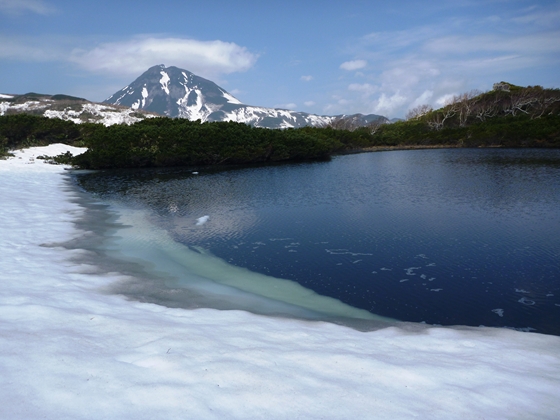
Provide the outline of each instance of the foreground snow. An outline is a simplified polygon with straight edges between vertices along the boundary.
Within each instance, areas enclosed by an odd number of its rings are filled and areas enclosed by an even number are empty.
[[[392,327],[366,333],[330,324],[268,318],[237,311],[170,309],[155,305],[128,301],[121,297],[98,292],[105,286],[123,277],[118,273],[100,274],[96,267],[74,263],[88,251],[68,250],[55,244],[86,233],[77,231],[72,222],[82,215],[82,209],[71,201],[72,193],[65,187],[63,169],[33,159],[40,154],[54,155],[66,150],[64,146],[50,146],[50,150],[30,149],[7,161],[0,161],[0,396],[0,419],[96,419],[100,418],[137,419],[175,418],[208,419],[298,418],[309,419],[453,419],[457,418],[516,419],[554,419],[560,411],[560,337],[493,329],[400,328]]]

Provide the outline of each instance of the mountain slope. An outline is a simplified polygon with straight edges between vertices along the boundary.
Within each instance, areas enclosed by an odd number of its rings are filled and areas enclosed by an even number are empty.
[[[211,81],[195,75],[189,71],[170,66],[159,65],[150,68],[133,82],[107,99],[104,103],[127,106],[133,108],[154,112],[171,117],[186,118],[190,120],[213,121],[232,121],[246,123],[257,127],[276,128],[284,128],[310,126],[324,126],[347,116],[322,116],[294,111],[253,106],[243,104],[232,95]],[[364,125],[373,121],[387,122],[386,118],[378,115],[361,116],[351,116],[357,121],[363,119]]]
[[[150,68],[133,82],[107,99],[104,103],[126,106],[136,109],[142,109],[171,117],[176,117],[206,121],[212,113],[219,110],[226,104],[237,105],[241,104],[238,100],[214,83],[208,80],[176,67],[167,67],[161,65]]]
[[[90,102],[84,99],[61,94],[55,95],[51,95],[31,93],[20,95],[12,95],[0,94],[0,116],[6,115],[19,114],[23,113],[61,119],[71,121],[75,123],[99,123],[107,126],[115,124],[132,124],[144,119],[157,116],[156,114],[141,110],[135,110],[129,107],[117,106],[113,105]]]

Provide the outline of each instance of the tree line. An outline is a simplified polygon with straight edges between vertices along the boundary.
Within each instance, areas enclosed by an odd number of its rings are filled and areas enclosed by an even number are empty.
[[[327,159],[333,154],[365,149],[375,146],[409,146],[442,145],[469,147],[492,146],[515,147],[560,147],[560,89],[543,89],[539,86],[523,88],[503,82],[495,85],[493,91],[483,92],[473,91],[451,98],[445,106],[436,110],[425,104],[410,110],[405,121],[390,123],[379,121],[363,126],[357,126],[350,120],[337,120],[325,127],[306,127],[295,129],[274,129],[258,128],[235,122],[202,122],[163,117],[147,119],[131,125],[115,125],[107,127],[91,123],[77,124],[67,121],[26,114],[0,116],[0,156],[5,155],[12,149],[58,143],[88,147],[88,152],[75,157],[65,156],[58,160],[83,168],[96,169],[122,167],[145,167],[261,163],[294,160]]]

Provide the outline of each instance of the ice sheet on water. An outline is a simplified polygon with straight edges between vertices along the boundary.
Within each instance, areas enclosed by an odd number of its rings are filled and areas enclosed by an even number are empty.
[[[193,295],[204,296],[202,306],[207,305],[213,298],[215,303],[209,306],[222,308],[229,293],[237,295],[226,303],[229,310],[237,307],[235,301],[243,302],[238,308],[260,313],[273,313],[267,306],[286,316],[292,316],[294,309],[298,317],[302,316],[302,309],[310,318],[332,317],[378,321],[388,320],[361,309],[355,308],[336,299],[320,295],[296,282],[267,276],[239,267],[231,265],[201,248],[194,250],[173,240],[169,234],[150,224],[147,214],[139,210],[120,208],[119,213],[119,220],[126,228],[119,230],[115,240],[118,250],[112,253],[114,257],[124,261],[133,261],[141,264],[151,276],[164,276],[168,281],[164,284],[153,283],[154,287],[149,290],[142,289],[142,293],[149,294],[161,304],[166,304],[165,296],[173,298],[172,305],[191,307],[196,300]],[[120,283],[118,293],[128,294],[127,289],[136,290],[139,286],[132,281],[124,285]],[[188,302],[181,302],[177,296],[187,296]],[[170,295],[169,289],[175,290],[175,294]],[[297,252],[290,248],[288,252]]]

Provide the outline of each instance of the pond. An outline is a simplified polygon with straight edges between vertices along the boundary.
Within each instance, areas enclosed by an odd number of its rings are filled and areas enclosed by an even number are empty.
[[[186,168],[104,171],[76,175],[79,185],[118,216],[118,224],[129,227],[110,232],[111,239],[104,245],[108,256],[142,266],[136,281],[124,283],[113,291],[133,298],[170,306],[239,309],[274,315],[331,320],[347,318],[376,320],[377,316],[404,321],[443,325],[495,326],[560,335],[560,151],[547,149],[442,149],[383,152],[338,156],[327,162],[287,164],[274,166],[221,168]]]

